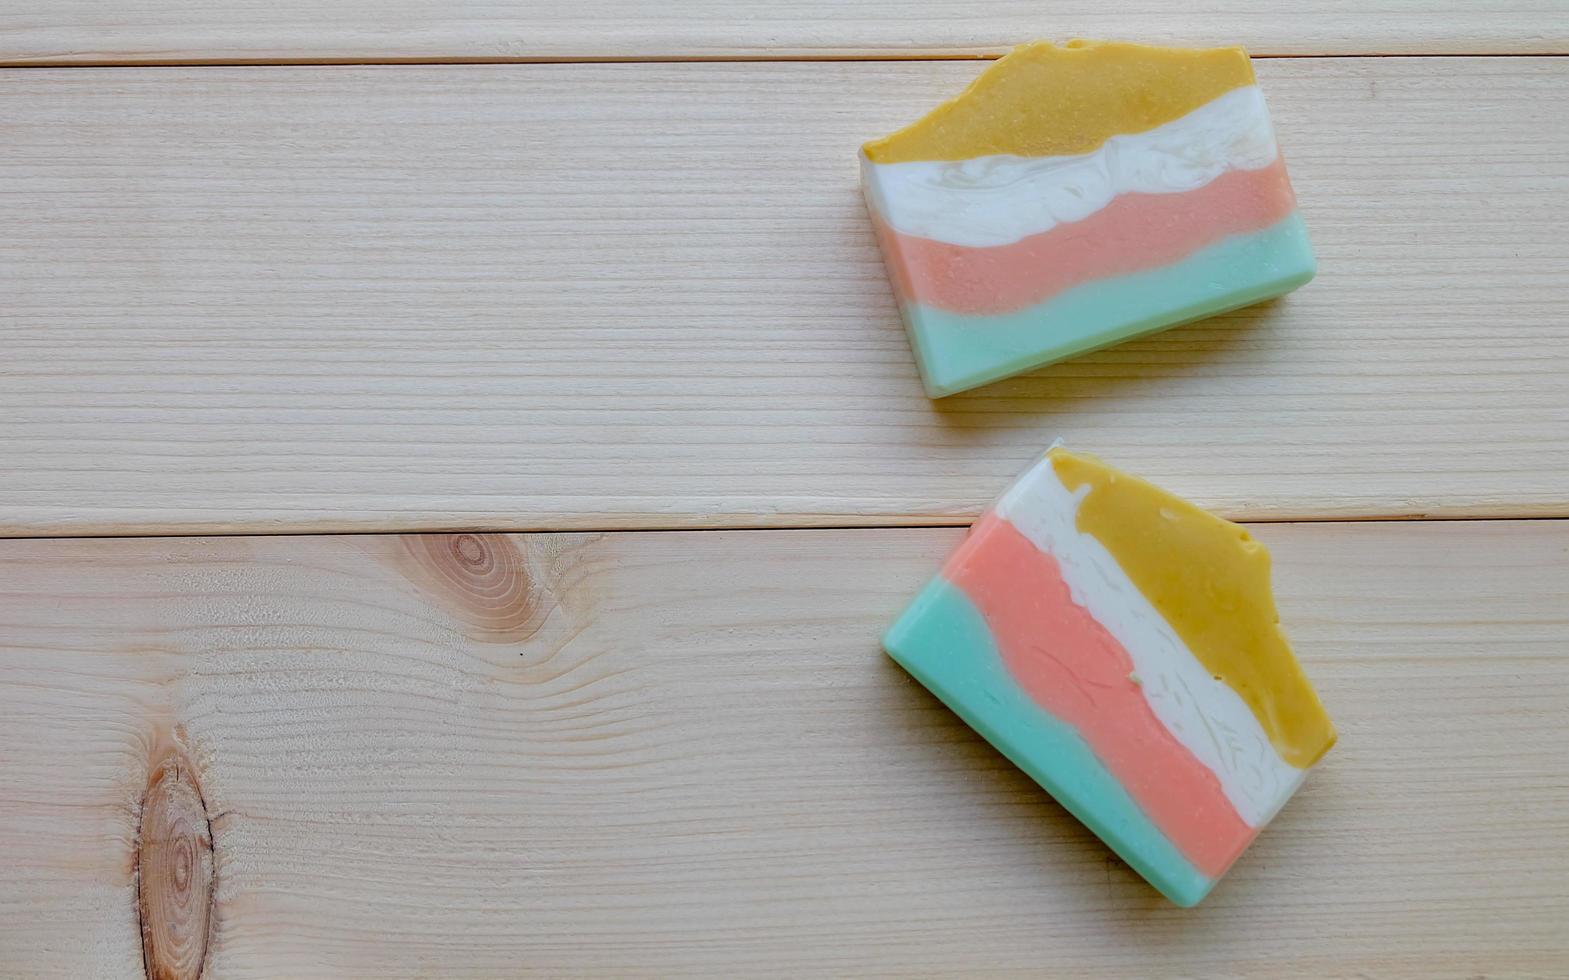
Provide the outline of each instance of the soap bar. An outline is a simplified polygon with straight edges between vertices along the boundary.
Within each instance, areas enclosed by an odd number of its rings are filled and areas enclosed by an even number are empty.
[[[1196,50],[1074,40],[1062,48],[1043,42],[1018,47],[979,76],[963,93],[903,130],[862,146],[862,184],[878,240],[928,394],[937,398],[1150,332],[1282,295],[1312,279],[1316,263],[1251,65],[1242,48]]]
[[[1281,632],[1271,590],[1269,555],[1247,531],[1089,456],[1051,449],[980,518],[961,545],[883,638],[888,654],[1046,790],[1170,900],[1187,907],[1201,900],[1336,741],[1334,727]]]

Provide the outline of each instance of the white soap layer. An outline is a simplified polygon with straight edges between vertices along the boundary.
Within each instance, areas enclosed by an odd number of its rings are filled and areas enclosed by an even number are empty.
[[[1100,541],[1076,528],[1076,513],[1088,487],[1071,494],[1059,479],[1049,459],[1043,459],[1005,494],[994,509],[1042,551],[1055,558],[1074,601],[1088,611],[1130,654],[1142,690],[1157,718],[1188,750],[1216,775],[1226,796],[1249,826],[1260,827],[1269,821],[1300,784],[1307,773],[1284,762],[1247,704],[1229,685],[1215,679],[1125,573]]]

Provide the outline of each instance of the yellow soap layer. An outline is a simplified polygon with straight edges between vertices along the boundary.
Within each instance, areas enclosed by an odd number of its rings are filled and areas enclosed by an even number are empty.
[[[963,159],[992,154],[1044,157],[1092,152],[1110,136],[1146,131],[1181,117],[1230,90],[1255,83],[1247,53],[1239,47],[1198,50],[1075,40],[1060,48],[1045,41],[1019,46],[980,75],[966,90],[905,129],[862,146],[866,157],[874,163]]]
[[[1253,712],[1284,761],[1301,769],[1312,765],[1335,743],[1336,732],[1316,693],[1301,670],[1279,625],[1270,582],[1270,560],[1267,550],[1242,527],[1216,517],[1144,481],[1116,471],[1095,458],[1053,449],[1049,455],[1055,472],[1070,492],[1088,484],[1090,488],[1077,513],[1077,529],[1096,538],[1107,548],[1130,579],[1211,673],[1233,688]]]

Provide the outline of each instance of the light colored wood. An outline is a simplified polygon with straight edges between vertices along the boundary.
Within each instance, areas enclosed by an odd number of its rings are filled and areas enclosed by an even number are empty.
[[[923,397],[858,194],[854,148],[962,87],[979,65],[939,63],[33,70],[0,71],[0,180],[9,220],[0,247],[0,533],[58,535],[182,531],[545,529],[964,522],[1057,436],[1237,518],[1569,515],[1569,338],[1562,216],[1569,207],[1569,59],[1276,60],[1258,65],[1321,261],[1320,279],[1283,301],[1150,338],[934,404]]]
[[[1340,729],[1342,742],[1207,902],[1193,913],[1172,908],[878,652],[877,635],[960,536],[950,529],[502,536],[16,541],[0,543],[0,961],[11,976],[140,976],[131,854],[148,773],[171,748],[184,753],[210,814],[216,882],[208,976],[837,975],[1049,971],[1054,976],[1558,976],[1569,958],[1569,734],[1569,523],[1266,525],[1255,530],[1273,550],[1282,617]]]
[[[1108,36],[1178,44],[1244,43],[1259,53],[1312,54],[1405,53],[1547,53],[1569,51],[1569,12],[1559,0],[1399,0],[1294,0],[1265,4],[1228,0],[1198,5],[1172,0],[1106,4],[1083,0],[901,0],[805,0],[793,3],[736,3],[731,0],[532,0],[520,3],[459,0],[6,0],[0,4],[0,63],[176,63],[234,61],[542,60],[761,57],[867,57],[995,54],[1032,37]]]

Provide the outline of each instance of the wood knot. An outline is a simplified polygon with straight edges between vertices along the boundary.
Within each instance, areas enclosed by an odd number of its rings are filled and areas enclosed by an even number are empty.
[[[215,874],[211,828],[204,801],[190,765],[179,758],[168,758],[152,772],[142,806],[137,857],[137,890],[145,973],[151,980],[193,980],[201,976],[209,943]]]
[[[512,643],[526,640],[539,630],[552,607],[548,593],[530,573],[526,557],[508,535],[468,533],[407,535],[403,538],[405,551],[417,570],[416,581],[470,626],[474,638],[490,642]]]

